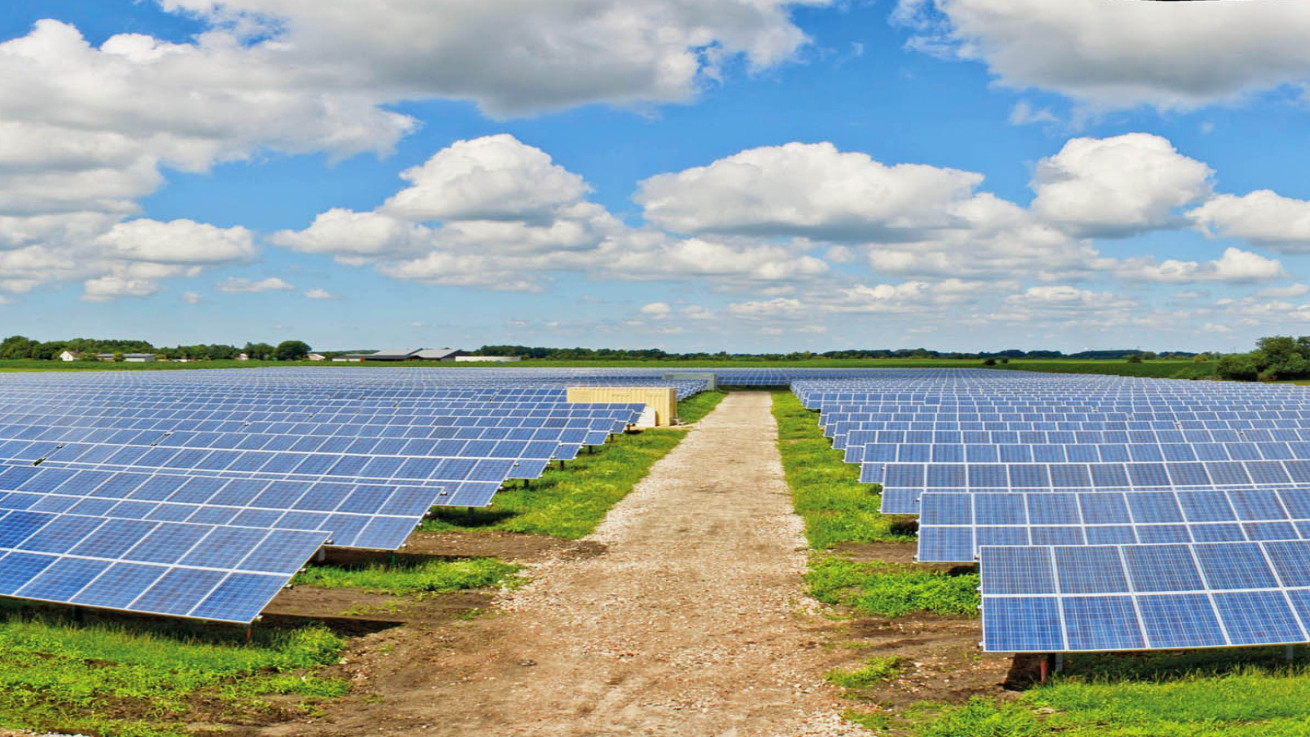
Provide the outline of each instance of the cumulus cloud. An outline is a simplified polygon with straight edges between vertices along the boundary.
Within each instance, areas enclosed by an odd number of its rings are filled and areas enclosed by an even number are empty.
[[[165,264],[207,265],[240,263],[251,260],[257,255],[251,232],[244,227],[222,228],[185,219],[163,222],[146,219],[138,219],[114,225],[96,240],[97,245],[103,246],[105,255],[117,259]]]
[[[704,166],[652,177],[639,183],[635,199],[643,208],[647,221],[680,233],[715,233],[759,236],[796,235],[829,240],[914,240],[926,229],[952,226],[956,222],[949,207],[968,198],[984,177],[976,173],[916,164],[885,165],[860,152],[840,152],[832,143],[797,143],[746,150]]]
[[[165,9],[190,11],[244,36],[271,36],[255,49],[279,57],[283,64],[323,69],[339,82],[360,90],[376,89],[407,99],[440,97],[472,99],[494,116],[513,115],[595,102],[624,103],[686,101],[696,93],[703,79],[721,77],[725,64],[742,57],[753,69],[765,69],[789,60],[808,39],[788,17],[791,6],[828,4],[831,0],[456,0],[436,3],[425,0],[392,0],[384,11],[351,0],[161,0]]]
[[[701,277],[727,282],[769,281],[811,277],[828,271],[826,261],[805,254],[809,247],[780,245],[745,239],[677,239],[661,232],[630,229],[602,207],[586,199],[589,188],[582,178],[553,163],[547,154],[506,134],[456,142],[402,176],[412,184],[369,213],[335,209],[320,214],[305,230],[276,232],[271,238],[273,243],[304,252],[330,254],[349,266],[372,266],[387,276],[426,283],[521,291],[542,291],[551,280],[551,271],[570,271],[616,279],[671,279]]]
[[[379,211],[409,221],[455,220],[520,221],[544,224],[552,222],[560,211],[579,202],[590,190],[581,177],[552,162],[550,156],[539,149],[524,145],[507,133],[457,142],[435,154],[422,165],[403,171],[400,176],[413,185],[389,198]]]
[[[59,269],[0,271],[0,290],[13,291],[63,279],[93,280],[88,298],[140,294],[154,288],[115,270],[139,251],[147,263],[204,265],[249,260],[254,248],[240,233],[202,232],[201,224],[190,223],[192,240],[177,238],[159,260],[165,240],[146,225],[116,226],[139,212],[139,200],[163,185],[165,167],[193,173],[269,150],[292,154],[324,152],[337,159],[365,152],[387,154],[418,122],[389,108],[406,100],[470,99],[496,115],[525,114],[589,103],[642,104],[692,100],[702,84],[742,58],[756,71],[785,63],[808,40],[789,18],[790,8],[829,0],[499,0],[494,2],[405,0],[389,3],[385,13],[351,0],[159,0],[165,10],[197,17],[206,28],[189,42],[172,43],[141,34],[118,34],[94,46],[72,24],[41,19],[27,35],[0,42],[0,249],[41,248],[41,259],[60,262]],[[419,168],[405,173],[415,186],[397,195],[387,214],[439,217],[480,215],[494,222],[497,173],[487,169],[472,201]],[[575,233],[489,232],[464,233],[470,247],[489,239],[566,239]],[[566,201],[572,196],[557,178],[555,192]],[[207,238],[218,249],[184,247]],[[454,172],[454,161],[437,168]],[[456,174],[471,182],[475,173]]]
[[[1019,273],[1043,281],[1086,278],[1106,263],[1089,240],[1075,237],[1045,222],[1026,209],[988,193],[984,193],[956,206],[955,212],[962,222],[959,227],[934,231],[929,238],[917,242],[869,246],[868,262],[879,273],[891,276],[945,278],[1011,277]]]
[[[1151,257],[1130,258],[1121,263],[1115,272],[1124,280],[1164,283],[1187,283],[1210,282],[1248,283],[1278,279],[1287,275],[1278,261],[1235,248],[1227,248],[1219,259],[1203,263],[1170,259],[1158,263]]]
[[[310,299],[339,299],[338,295],[334,294],[323,288],[312,288],[304,292],[303,296]]]
[[[1269,190],[1259,190],[1242,196],[1224,194],[1214,197],[1188,214],[1206,234],[1215,237],[1238,237],[1286,253],[1310,253],[1310,202],[1283,197]]]
[[[1076,138],[1069,140],[1058,153],[1039,162],[1031,185],[1036,195],[1031,205],[1033,212],[1045,220],[1083,236],[1114,237],[1129,235],[1156,228],[1177,227],[1184,222],[1175,210],[1210,195],[1209,179],[1212,172],[1205,164],[1179,154],[1167,139],[1146,133],[1131,133],[1104,139]]]
[[[1310,7],[1298,2],[1109,2],[1097,0],[900,0],[895,17],[919,31],[911,45],[938,55],[984,62],[1003,85],[1016,89],[1037,88],[1056,91],[1097,108],[1129,108],[1144,104],[1167,109],[1187,109],[1289,85],[1304,87],[1310,80]]]
[[[121,275],[112,274],[91,279],[84,282],[84,291],[83,300],[98,302],[108,301],[120,297],[145,297],[158,291],[162,288],[151,279],[133,278]]]
[[[294,291],[295,287],[282,279],[275,277],[271,277],[261,280],[254,280],[246,278],[230,277],[216,284],[216,290],[227,293],[257,293],[271,291]]]

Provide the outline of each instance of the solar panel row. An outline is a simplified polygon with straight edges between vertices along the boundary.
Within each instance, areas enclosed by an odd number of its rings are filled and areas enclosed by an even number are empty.
[[[980,561],[984,650],[1050,652],[1281,644],[1310,641],[1310,401],[1302,388],[1056,375],[1039,376],[966,370],[906,372],[792,383],[805,405],[821,411],[821,425],[850,461],[862,463],[862,480],[883,484],[883,512],[919,514],[919,561]]]
[[[702,389],[704,381],[665,382],[657,377],[588,372],[539,374],[474,371],[308,371],[292,369],[231,372],[125,372],[82,374],[7,375],[0,383],[0,596],[230,622],[251,622],[300,567],[323,546],[397,549],[432,506],[484,506],[507,478],[537,478],[551,460],[574,458],[584,444],[599,444],[637,419],[641,405],[570,405],[565,396],[569,384],[675,385],[683,397]]]

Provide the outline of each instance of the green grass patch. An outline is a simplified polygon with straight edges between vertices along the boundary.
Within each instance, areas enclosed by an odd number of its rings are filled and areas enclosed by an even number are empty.
[[[704,391],[678,402],[677,413],[679,421],[683,424],[689,424],[699,421],[711,411],[727,396],[726,392],[720,391]]]
[[[829,683],[845,689],[856,690],[870,688],[893,678],[907,667],[908,663],[905,659],[897,656],[878,656],[869,659],[862,667],[852,670],[833,670],[827,674],[826,679]]]
[[[773,412],[779,427],[778,445],[796,511],[805,520],[807,539],[815,551],[827,551],[843,543],[912,542],[916,537],[901,532],[902,519],[880,514],[880,487],[859,482],[859,466],[843,462],[844,453],[833,449],[818,424],[818,414],[806,409],[791,392],[779,391],[773,393]],[[884,562],[855,562],[835,553],[812,558],[806,578],[812,596],[826,603],[846,606],[864,615],[895,617],[918,611],[950,615],[977,616],[979,576],[971,573],[955,575],[940,571]]]
[[[492,507],[474,510],[471,517],[465,510],[439,508],[422,524],[421,529],[433,531],[488,529],[578,539],[592,532],[610,509],[630,492],[648,473],[653,464],[673,449],[686,434],[685,430],[656,428],[612,437],[611,441],[589,453],[585,451],[563,469],[553,468],[525,487],[519,482],[498,492]],[[694,422],[705,416],[727,395],[723,392],[703,392],[679,403],[679,415],[684,423]]]
[[[686,434],[683,430],[650,429],[637,433],[617,436],[590,455],[584,452],[562,470],[553,467],[526,488],[518,484],[497,492],[493,507],[474,510],[471,518],[464,510],[439,508],[422,524],[421,529],[434,531],[491,529],[577,539],[590,533],[614,504],[626,496],[639,481],[647,475],[651,466],[675,447]]]
[[[862,614],[874,616],[896,617],[919,611],[945,615],[960,615],[977,616],[980,599],[978,592],[979,578],[976,573],[953,574],[937,570],[878,561],[857,563],[833,554],[813,560],[805,577],[813,597],[826,603],[847,606]]]
[[[339,659],[344,641],[320,625],[288,630],[256,627],[251,644],[235,629],[215,630],[185,623],[160,622],[130,627],[95,624],[84,625],[37,613],[28,605],[10,605],[0,616],[0,727],[127,737],[170,737],[190,734],[187,723],[215,721],[257,723],[311,710],[314,704],[344,695],[348,687],[343,680],[318,678],[314,671]]]
[[[324,588],[356,588],[379,594],[406,595],[438,594],[464,590],[516,584],[520,581],[517,574],[521,567],[492,558],[471,558],[452,560],[399,560],[394,564],[372,563],[345,566],[323,565],[310,565],[295,576],[292,584]]]
[[[915,733],[924,737],[1024,737],[1053,734],[1069,737],[1297,737],[1310,734],[1310,719],[1304,707],[1310,697],[1310,669],[1250,665],[1237,671],[1216,675],[1185,671],[1166,681],[1084,680],[1078,677],[1057,679],[1053,684],[1032,690],[1013,702],[998,702],[976,698],[964,705],[944,707],[938,713],[915,725]]]
[[[860,469],[857,465],[844,463],[844,452],[833,449],[818,424],[818,413],[806,409],[790,391],[773,392],[773,413],[778,425],[778,442],[786,478],[791,490],[795,509],[805,521],[807,538],[812,548],[825,551],[842,542],[913,541],[914,537],[898,533],[898,518],[883,515],[878,511],[881,503],[880,486],[859,482]]]
[[[1042,372],[1095,374],[1159,378],[1200,379],[1216,378],[1217,361],[1197,362],[1190,359],[1156,359],[1134,363],[1123,360],[1029,359],[1017,359],[991,368],[1025,371]]]

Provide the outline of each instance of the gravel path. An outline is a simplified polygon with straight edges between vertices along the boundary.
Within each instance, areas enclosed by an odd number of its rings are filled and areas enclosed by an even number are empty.
[[[695,428],[607,518],[590,539],[607,547],[608,553],[584,560],[551,560],[533,567],[533,584],[504,598],[501,612],[445,634],[380,642],[355,679],[379,698],[313,724],[280,725],[275,734],[485,734],[554,737],[669,735],[816,737],[869,734],[838,719],[842,705],[821,679],[833,656],[818,645],[826,623],[803,594],[801,578],[806,558],[801,519],[793,514],[776,447],[776,431],[768,392],[733,392]]]

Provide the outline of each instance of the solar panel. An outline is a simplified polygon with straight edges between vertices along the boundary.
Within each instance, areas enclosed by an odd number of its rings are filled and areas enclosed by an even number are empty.
[[[1065,547],[982,547],[983,650],[1001,652],[1060,652],[1223,647],[1298,643],[1310,640],[1305,624],[1310,618],[1310,541],[1292,541]]]

